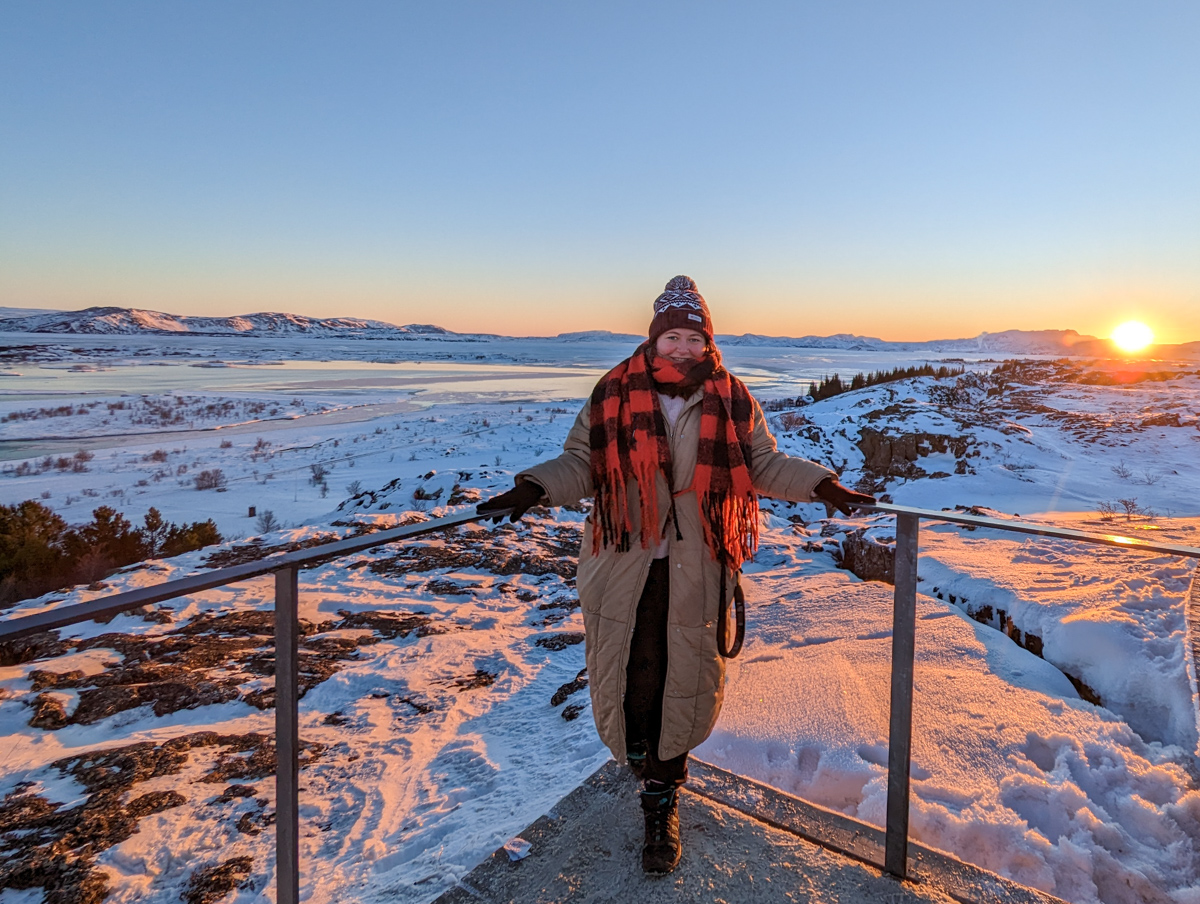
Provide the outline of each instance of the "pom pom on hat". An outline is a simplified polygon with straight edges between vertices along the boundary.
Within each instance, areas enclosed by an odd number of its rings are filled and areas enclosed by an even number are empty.
[[[678,275],[667,282],[664,292],[654,301],[654,315],[648,331],[650,342],[654,341],[663,333],[673,329],[690,329],[703,333],[710,343],[714,340],[711,317],[704,298],[699,294],[695,281],[685,275]]]

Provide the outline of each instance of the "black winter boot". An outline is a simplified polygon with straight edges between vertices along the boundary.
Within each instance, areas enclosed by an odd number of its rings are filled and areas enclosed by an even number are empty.
[[[644,812],[645,826],[645,840],[642,853],[643,871],[651,875],[665,875],[673,871],[679,862],[681,855],[678,809],[677,787],[670,787],[665,790],[645,790],[641,792],[641,805]]]

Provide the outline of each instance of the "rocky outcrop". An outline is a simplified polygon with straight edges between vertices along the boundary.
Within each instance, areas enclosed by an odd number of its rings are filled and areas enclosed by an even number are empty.
[[[109,876],[97,864],[97,856],[138,832],[140,819],[188,803],[187,797],[173,789],[134,794],[134,786],[152,779],[179,774],[189,762],[190,751],[199,748],[216,748],[216,763],[198,782],[223,784],[234,778],[266,778],[275,772],[275,749],[266,735],[222,735],[215,732],[199,732],[158,743],[144,742],[71,756],[54,762],[51,767],[82,786],[87,797],[80,803],[65,805],[33,792],[30,783],[19,784],[0,803],[0,888],[19,890],[42,889],[46,904],[99,904],[109,893]],[[211,870],[198,870],[192,888],[228,891],[226,874],[240,882],[249,874],[251,859],[247,858],[218,875]],[[232,805],[223,815],[228,818],[246,808],[237,793],[229,789],[213,801]],[[320,745],[302,742],[301,768],[315,761],[323,751]],[[252,801],[248,810],[262,809],[266,802]],[[196,900],[217,900],[200,891]]]
[[[838,566],[851,572],[863,580],[883,582],[894,585],[895,549],[894,543],[888,543],[868,534],[864,528],[849,533],[841,543]]]
[[[864,457],[864,475],[874,491],[884,490],[887,480],[898,478],[909,479],[947,477],[949,472],[941,471],[931,474],[917,464],[919,459],[932,453],[952,453],[956,459],[955,474],[974,473],[967,459],[979,456],[969,435],[954,436],[924,432],[904,433],[892,433],[865,426],[861,429],[857,445]]]

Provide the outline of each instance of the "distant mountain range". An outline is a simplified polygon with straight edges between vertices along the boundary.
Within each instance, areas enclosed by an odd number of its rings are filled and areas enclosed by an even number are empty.
[[[0,332],[119,335],[171,334],[269,336],[293,335],[337,338],[450,335],[450,331],[434,325],[416,324],[397,326],[379,321],[350,318],[311,318],[300,315],[281,313],[259,313],[227,317],[182,316],[152,311],[114,307],[93,307],[78,311],[47,311],[0,319]]]
[[[228,317],[183,316],[145,310],[114,307],[93,307],[78,311],[37,311],[0,308],[0,332],[44,334],[137,335],[184,334],[214,336],[280,337],[284,336],[353,339],[486,340],[508,338],[487,334],[458,333],[430,324],[395,325],[380,321],[351,318],[313,318],[287,313],[259,313]],[[933,354],[1073,355],[1107,357],[1115,352],[1110,342],[1070,330],[1011,330],[965,338],[903,343],[850,334],[823,336],[783,337],[749,334],[716,336],[720,345],[806,348],[875,351],[891,350]],[[642,335],[595,330],[563,333],[555,337],[523,337],[540,341],[637,343]],[[1200,341],[1177,345],[1155,346],[1155,356],[1200,358]]]

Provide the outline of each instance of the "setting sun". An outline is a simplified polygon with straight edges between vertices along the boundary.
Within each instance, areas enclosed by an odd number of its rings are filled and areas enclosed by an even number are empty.
[[[1154,336],[1152,330],[1146,325],[1137,321],[1128,321],[1115,328],[1111,335],[1112,341],[1122,350],[1128,352],[1136,352],[1142,350],[1153,342]]]

